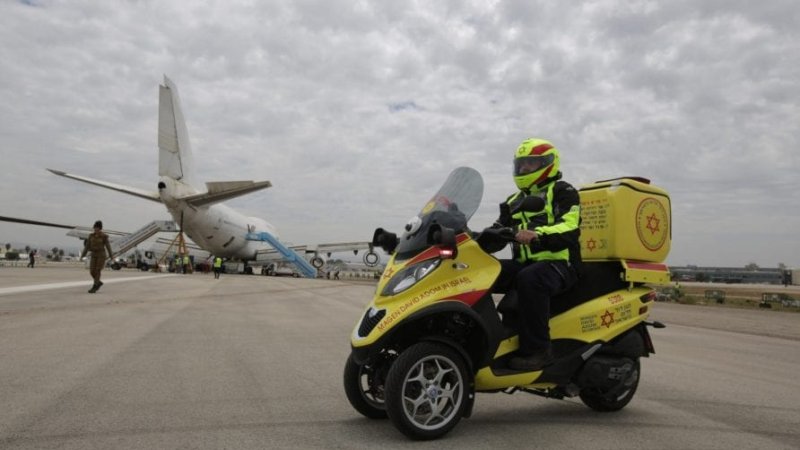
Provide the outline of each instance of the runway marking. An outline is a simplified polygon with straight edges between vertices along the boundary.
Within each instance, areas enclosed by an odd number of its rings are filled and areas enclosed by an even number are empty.
[[[40,291],[64,288],[91,286],[91,280],[85,280],[83,281],[78,281],[54,283],[40,284],[4,288],[0,288],[0,296],[28,292]],[[128,281],[139,280],[143,280],[155,278],[177,276],[174,274],[161,274],[159,275],[155,275],[136,277],[116,278],[104,280],[102,284],[111,284]]]

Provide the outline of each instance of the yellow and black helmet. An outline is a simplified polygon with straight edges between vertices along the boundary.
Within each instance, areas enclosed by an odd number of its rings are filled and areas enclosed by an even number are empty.
[[[538,185],[549,178],[554,177],[559,171],[560,166],[559,155],[559,151],[553,144],[546,140],[537,138],[531,138],[522,142],[515,152],[513,172],[514,180],[519,189],[533,192],[539,189]]]

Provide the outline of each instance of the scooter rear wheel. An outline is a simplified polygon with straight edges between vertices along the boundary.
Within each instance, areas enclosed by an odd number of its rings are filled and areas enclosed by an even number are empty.
[[[631,375],[623,383],[623,388],[619,393],[615,394],[595,388],[591,389],[583,389],[579,395],[584,404],[595,411],[604,412],[612,412],[620,410],[626,406],[632,399],[638,387],[640,375],[640,362],[637,357],[634,361],[634,366]]]
[[[353,408],[366,417],[372,419],[383,419],[387,418],[387,414],[383,394],[384,388],[382,378],[375,366],[360,365],[355,362],[351,354],[346,361],[344,372],[344,386],[346,395]]]
[[[468,385],[468,376],[465,362],[460,354],[446,345],[432,342],[423,342],[414,345],[402,352],[390,369],[386,383],[386,406],[389,417],[397,428],[407,436],[413,439],[424,440],[435,439],[449,432],[460,420],[467,405]]]

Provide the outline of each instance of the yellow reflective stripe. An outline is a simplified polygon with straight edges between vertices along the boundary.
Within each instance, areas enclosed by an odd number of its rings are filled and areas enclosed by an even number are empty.
[[[534,261],[549,260],[558,260],[569,261],[569,249],[565,249],[557,252],[541,251],[530,256],[530,260]]]
[[[542,234],[555,234],[573,231],[579,229],[580,212],[580,208],[578,205],[574,205],[569,212],[563,215],[562,218],[563,222],[557,224],[537,227],[535,231]]]
[[[548,186],[544,211],[537,214],[518,212],[511,217],[520,223],[520,229],[527,229],[533,218],[547,213],[547,224],[533,228],[540,235],[557,234],[573,231],[579,229],[580,219],[580,209],[579,205],[575,205],[565,214],[561,218],[560,223],[555,223],[555,219],[553,211],[553,194],[555,183],[553,183]],[[522,263],[529,261],[554,260],[560,260],[569,261],[569,249],[565,249],[553,252],[544,250],[537,252],[533,252],[529,246],[520,244],[517,260]],[[519,192],[510,197],[507,201],[509,205],[523,194]]]

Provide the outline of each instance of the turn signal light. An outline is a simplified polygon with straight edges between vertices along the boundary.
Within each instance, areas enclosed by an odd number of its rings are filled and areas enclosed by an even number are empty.
[[[650,302],[655,300],[657,295],[655,291],[649,291],[649,292],[641,296],[640,295],[640,300],[644,303]]]

